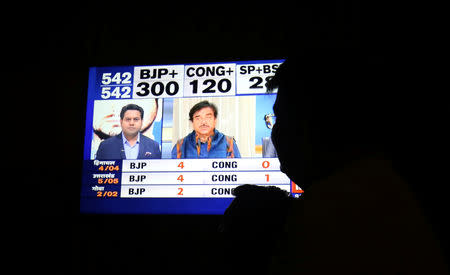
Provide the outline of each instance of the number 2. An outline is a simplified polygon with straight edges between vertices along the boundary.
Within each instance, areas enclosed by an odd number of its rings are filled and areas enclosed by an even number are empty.
[[[178,190],[178,195],[183,195],[183,188],[179,187]]]
[[[250,82],[254,82],[255,80],[255,83],[249,87],[251,88],[249,89],[254,89],[265,88],[261,85],[260,85],[263,81],[264,80],[260,77],[256,76],[255,77],[251,77],[249,80]]]

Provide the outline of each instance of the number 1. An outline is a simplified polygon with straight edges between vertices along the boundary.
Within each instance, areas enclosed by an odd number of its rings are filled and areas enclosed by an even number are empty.
[[[194,87],[193,88],[192,93],[195,94],[197,93],[198,87],[198,80],[194,80],[189,83],[190,84]]]

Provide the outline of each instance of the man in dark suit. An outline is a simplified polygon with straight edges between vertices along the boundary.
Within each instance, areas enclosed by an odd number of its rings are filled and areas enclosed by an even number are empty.
[[[159,143],[145,136],[140,133],[142,126],[144,112],[142,108],[135,104],[128,104],[122,108],[120,115],[120,121],[122,132],[118,135],[109,138],[101,142],[96,155],[96,159],[161,159],[161,152],[159,148]]]

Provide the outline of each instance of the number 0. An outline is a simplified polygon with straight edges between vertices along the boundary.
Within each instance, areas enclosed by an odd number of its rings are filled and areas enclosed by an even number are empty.
[[[232,83],[231,82],[229,79],[221,79],[218,83],[218,90],[223,93],[224,93],[228,92],[231,88]],[[224,86],[223,84],[225,83],[225,87],[222,86]]]

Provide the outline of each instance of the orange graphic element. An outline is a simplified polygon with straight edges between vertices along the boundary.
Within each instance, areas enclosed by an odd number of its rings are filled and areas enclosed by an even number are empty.
[[[292,181],[291,182],[291,193],[298,194],[304,193],[304,191],[297,185]]]

